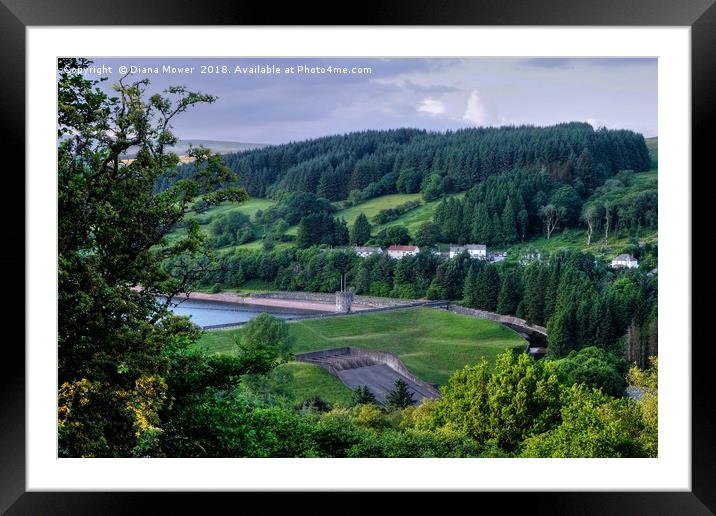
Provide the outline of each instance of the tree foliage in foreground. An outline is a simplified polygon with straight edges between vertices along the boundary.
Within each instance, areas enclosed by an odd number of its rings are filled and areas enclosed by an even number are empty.
[[[246,191],[235,186],[236,178],[219,157],[202,148],[192,149],[196,172],[191,179],[181,179],[159,194],[155,189],[157,178],[174,173],[179,158],[166,150],[177,141],[170,128],[175,117],[198,105],[215,102],[215,97],[174,86],[147,98],[148,80],[129,82],[125,78],[113,87],[117,97],[110,97],[84,76],[66,72],[65,68],[83,68],[90,62],[80,59],[59,59],[58,88],[58,315],[59,447],[61,456],[124,456],[143,453],[162,431],[159,413],[171,401],[167,379],[174,366],[166,351],[185,337],[196,337],[196,330],[184,319],[172,317],[164,303],[157,303],[155,295],[187,291],[205,268],[184,266],[182,259],[204,255],[203,243],[195,224],[189,226],[185,237],[169,245],[164,237],[188,212],[199,194],[210,204],[247,199]],[[138,147],[136,159],[126,164],[119,157],[132,146]],[[174,259],[171,272],[160,265],[167,259]]]
[[[516,355],[508,351],[497,356],[494,370],[484,360],[479,364],[466,367],[452,376],[448,385],[443,390],[443,398],[420,406],[407,415],[407,427],[423,431],[464,435],[480,444],[485,454],[492,445],[494,450],[513,456],[540,457],[655,457],[657,452],[656,365],[646,371],[633,368],[628,375],[631,384],[639,387],[643,397],[635,401],[625,397],[613,397],[584,383],[571,385],[560,382],[555,362],[548,360],[536,361],[525,354]]]
[[[563,404],[560,414],[561,423],[549,431],[529,438],[523,444],[523,457],[657,457],[658,450],[658,360],[652,357],[648,370],[631,367],[626,379],[639,392],[636,401],[628,398],[612,398],[584,384],[574,385],[563,393]]]
[[[492,439],[502,448],[509,451],[515,450],[525,438],[549,429],[559,415],[560,385],[551,363],[532,359],[528,355],[505,352],[497,357],[493,372],[487,361],[483,359],[479,364],[468,366],[453,375],[443,393],[443,399],[437,403],[436,412],[437,420],[449,427],[464,433],[479,442]]]
[[[244,325],[237,343],[238,351],[238,357],[244,366],[246,373],[253,374],[266,373],[278,364],[291,359],[292,355],[291,351],[292,339],[289,334],[286,322],[278,318],[265,313],[261,314]]]
[[[623,358],[600,348],[590,346],[577,351],[572,351],[565,357],[556,361],[558,375],[563,383],[569,385],[583,383],[591,387],[602,389],[604,393],[617,397],[622,396],[626,387],[626,382],[624,378],[627,364]]]

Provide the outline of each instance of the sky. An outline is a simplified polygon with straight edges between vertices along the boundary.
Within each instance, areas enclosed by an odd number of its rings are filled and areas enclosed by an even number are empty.
[[[530,124],[542,126],[571,121],[585,121],[596,127],[632,129],[648,137],[657,136],[657,60],[649,58],[379,58],[362,59],[350,58],[92,58],[94,67],[105,69],[87,73],[87,77],[108,76],[102,87],[108,88],[123,75],[120,67],[145,67],[134,71],[131,78],[150,80],[149,92],[161,91],[170,86],[180,85],[219,97],[214,104],[195,107],[175,120],[173,130],[180,139],[201,139],[276,144],[362,130],[406,127],[442,131],[469,127]],[[181,73],[175,69],[165,70],[165,66],[191,69]],[[335,73],[334,68],[345,69],[350,73]]]

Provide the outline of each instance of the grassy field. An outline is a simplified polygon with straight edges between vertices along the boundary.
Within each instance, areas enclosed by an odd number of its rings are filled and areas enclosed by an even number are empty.
[[[371,219],[382,209],[392,208],[409,201],[421,199],[421,194],[394,194],[375,198],[352,207],[337,211],[334,215],[337,218],[345,218],[349,228],[360,213],[364,213],[373,226],[372,232],[374,236],[379,231],[390,226],[399,225],[406,226],[413,236],[422,223],[432,220],[437,206],[440,200],[436,200],[429,202],[424,202],[418,207],[409,211],[398,218],[388,223],[376,226]],[[296,236],[297,232],[297,226],[292,226],[287,230],[287,234]],[[466,194],[462,192],[448,197],[456,197],[461,198]]]
[[[259,210],[264,210],[274,205],[275,201],[257,198],[251,198],[244,203],[238,204],[226,202],[209,209],[205,213],[187,216],[189,220],[196,220],[201,226],[201,231],[208,234],[208,224],[216,217],[231,212],[239,212],[253,218],[254,214]],[[170,243],[182,237],[186,234],[185,228],[176,228],[166,237]],[[255,244],[257,249],[261,248],[261,241],[256,241],[246,245]]]
[[[355,206],[338,211],[335,216],[340,218],[344,218],[350,227],[361,212],[365,215],[373,225],[372,219],[375,215],[382,210],[395,207],[409,201],[421,200],[421,194],[401,194],[387,195],[367,200],[366,202],[359,204]]]
[[[375,226],[373,230],[374,233],[386,227],[397,225],[402,225],[407,227],[411,235],[414,236],[417,230],[422,223],[432,220],[436,209],[441,199],[437,199],[428,203],[424,203],[419,207],[406,213],[397,219],[388,223],[383,225]],[[465,192],[448,196],[449,197],[461,198],[465,196]]]
[[[619,253],[620,249],[630,243],[630,237],[621,237],[615,234],[610,234],[608,246],[600,240],[604,235],[600,234],[595,234],[591,245],[587,247],[585,230],[579,229],[570,229],[562,232],[555,232],[549,240],[544,237],[536,238],[501,250],[507,250],[509,261],[510,257],[517,259],[534,250],[544,253],[552,253],[560,249],[568,249],[588,251],[597,257],[606,260],[610,260]],[[653,230],[645,230],[638,236],[640,243],[655,243],[658,239],[658,233]]]
[[[651,187],[656,189],[658,185],[658,173],[656,169],[653,169],[647,172],[640,172],[634,174],[634,186],[643,189]]]
[[[286,387],[287,391],[291,393],[291,400],[293,404],[298,404],[314,396],[318,396],[333,405],[339,404],[347,406],[351,403],[352,391],[337,378],[328,373],[317,365],[299,362],[290,362],[279,366],[278,369],[286,370],[291,373],[291,379]]]
[[[283,384],[281,390],[289,393],[291,404],[298,404],[311,397],[317,395],[332,404],[349,405],[353,393],[341,381],[316,365],[299,362],[288,362],[277,367],[277,371],[287,371],[291,374],[288,384]],[[198,346],[210,352],[223,353],[235,353],[234,340],[238,332],[230,330],[222,331],[206,332],[199,341]]]
[[[451,373],[470,363],[474,363],[485,357],[492,362],[497,354],[508,348],[523,350],[526,342],[515,333],[497,323],[434,309],[421,308],[293,322],[289,323],[290,333],[294,338],[294,352],[304,352],[351,345],[395,352],[413,373],[431,383],[444,384]],[[205,332],[198,344],[213,352],[232,352],[234,340],[240,330]]]
[[[429,203],[424,203],[420,206],[406,213],[397,219],[385,225],[375,225],[372,219],[376,214],[382,210],[396,207],[406,202],[410,201],[421,200],[421,194],[392,194],[370,199],[364,202],[351,207],[340,210],[334,213],[335,218],[344,218],[350,228],[358,215],[362,213],[366,215],[373,227],[372,233],[374,234],[381,229],[388,226],[398,224],[406,225],[411,232],[414,232],[419,223],[431,219],[436,205],[436,201]],[[287,234],[296,236],[298,226],[294,225],[287,230]]]
[[[240,204],[230,203],[226,202],[212,208],[201,214],[195,216],[195,219],[201,224],[207,224],[216,216],[231,212],[240,212],[252,218],[258,210],[264,210],[276,204],[276,202],[271,200],[258,198],[250,198],[245,202]]]
[[[236,246],[231,246],[223,248],[221,249],[225,250],[238,249],[259,250],[263,250],[263,240],[257,240]],[[295,243],[291,242],[276,242],[274,249],[283,249],[295,246]]]

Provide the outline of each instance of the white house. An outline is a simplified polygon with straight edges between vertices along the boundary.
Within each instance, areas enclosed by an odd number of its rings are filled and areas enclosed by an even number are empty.
[[[356,246],[352,249],[357,255],[363,258],[369,257],[374,254],[382,254],[383,250],[379,247],[369,246]]]
[[[611,265],[612,268],[638,268],[638,260],[632,256],[628,254],[620,254],[612,260]]]
[[[406,256],[416,255],[419,253],[419,249],[417,246],[403,245],[391,245],[387,250],[388,255],[393,258],[397,259],[401,259]]]
[[[470,244],[463,246],[450,246],[449,255],[450,258],[453,258],[464,251],[467,251],[471,259],[472,258],[481,259],[485,259],[487,255],[486,245],[478,244]]]

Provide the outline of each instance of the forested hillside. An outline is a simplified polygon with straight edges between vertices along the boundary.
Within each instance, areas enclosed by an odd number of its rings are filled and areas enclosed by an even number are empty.
[[[650,169],[651,159],[643,137],[633,131],[600,129],[595,131],[588,123],[571,122],[548,127],[521,126],[474,128],[442,133],[413,129],[358,132],[268,147],[251,151],[224,155],[223,160],[239,177],[239,185],[244,186],[252,197],[280,198],[287,192],[309,192],[333,201],[348,199],[354,202],[392,193],[422,193],[426,200],[432,200],[445,193],[464,191],[490,176],[517,168],[544,172],[553,180],[581,185],[590,190],[620,170],[644,171]],[[164,176],[159,182],[159,189],[163,190],[181,178],[191,177],[195,171],[193,165],[183,165],[173,177]]]

